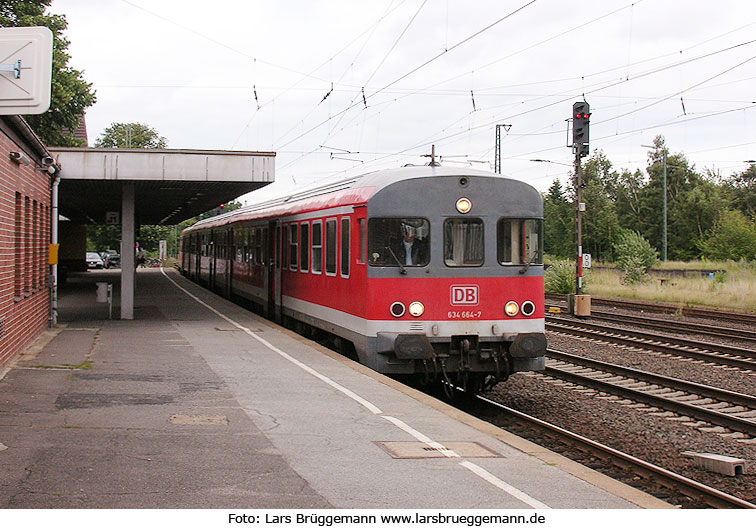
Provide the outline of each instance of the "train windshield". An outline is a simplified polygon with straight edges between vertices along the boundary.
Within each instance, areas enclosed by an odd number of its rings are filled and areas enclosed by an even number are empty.
[[[428,264],[430,253],[430,224],[425,218],[371,218],[368,222],[368,254],[370,266],[392,267],[415,266],[424,266]]]
[[[447,219],[444,223],[444,263],[451,267],[472,267],[481,266],[484,261],[484,225],[482,220],[478,218],[465,218],[463,219]]]
[[[498,260],[501,265],[526,264],[541,264],[543,260],[543,240],[542,236],[543,224],[540,219],[500,219],[497,226],[497,252]]]

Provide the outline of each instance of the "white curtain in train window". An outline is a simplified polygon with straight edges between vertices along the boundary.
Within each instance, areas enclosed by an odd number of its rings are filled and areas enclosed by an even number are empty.
[[[524,220],[525,242],[525,250],[524,254],[528,262],[533,260],[537,261],[540,259],[534,259],[540,255],[540,222],[534,219]]]
[[[444,245],[445,253],[444,258],[446,266],[476,266],[482,264],[484,252],[483,241],[483,222],[479,219],[449,219],[445,222],[444,237]]]

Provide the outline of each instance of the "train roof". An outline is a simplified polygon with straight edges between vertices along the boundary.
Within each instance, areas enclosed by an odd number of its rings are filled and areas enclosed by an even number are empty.
[[[423,165],[380,170],[341,180],[307,187],[273,198],[258,202],[230,212],[202,220],[187,228],[182,233],[196,230],[223,226],[235,222],[284,215],[306,209],[315,209],[363,203],[371,196],[385,187],[403,180],[422,178],[474,176],[493,178],[510,179],[491,172],[465,168],[454,168]],[[519,182],[525,186],[532,187],[525,183]]]

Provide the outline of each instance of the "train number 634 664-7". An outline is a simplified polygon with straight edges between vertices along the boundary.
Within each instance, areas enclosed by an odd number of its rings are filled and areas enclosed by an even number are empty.
[[[483,311],[449,311],[446,316],[450,319],[475,319],[480,317]]]

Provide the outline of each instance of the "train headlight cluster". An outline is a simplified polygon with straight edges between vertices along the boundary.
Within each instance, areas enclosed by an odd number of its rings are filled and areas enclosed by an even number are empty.
[[[420,301],[416,301],[409,304],[409,312],[413,317],[417,317],[421,316],[424,312],[424,306]]]
[[[525,316],[530,316],[534,314],[536,308],[534,303],[531,301],[524,301],[520,307],[517,302],[513,301],[508,301],[504,307],[504,311],[507,316],[513,317],[520,313]]]
[[[409,304],[409,314],[414,317],[418,317],[424,314],[424,306],[420,301],[415,301]],[[397,300],[396,302],[392,303],[390,307],[390,311],[393,316],[397,318],[401,317],[405,314],[406,310],[405,305]]]

